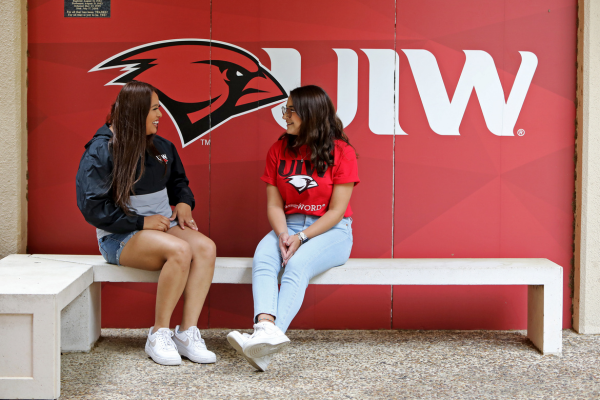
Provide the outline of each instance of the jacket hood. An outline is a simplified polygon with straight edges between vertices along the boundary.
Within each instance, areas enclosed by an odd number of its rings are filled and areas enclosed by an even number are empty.
[[[93,142],[100,139],[108,141],[113,135],[107,124],[105,124],[101,127],[100,127],[93,137],[85,146],[87,150]]]

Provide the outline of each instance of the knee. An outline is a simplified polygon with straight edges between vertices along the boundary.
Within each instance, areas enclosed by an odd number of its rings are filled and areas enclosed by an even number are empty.
[[[195,241],[193,245],[194,258],[200,258],[206,260],[213,261],[213,268],[214,266],[214,261],[216,258],[216,247],[215,243],[209,237],[204,237]]]
[[[255,255],[253,259],[252,271],[254,275],[258,274],[277,275],[279,272],[281,267],[280,266],[281,260],[277,257],[269,256],[264,254],[259,256]]]
[[[169,253],[167,257],[167,260],[172,262],[176,265],[183,271],[189,271],[190,266],[192,258],[192,251],[188,243],[183,241],[172,244],[169,249]]]
[[[281,279],[282,283],[286,282],[290,283],[301,284],[305,282],[308,282],[309,278],[306,274],[304,266],[300,266],[299,264],[294,262],[292,258],[288,263],[285,268]]]

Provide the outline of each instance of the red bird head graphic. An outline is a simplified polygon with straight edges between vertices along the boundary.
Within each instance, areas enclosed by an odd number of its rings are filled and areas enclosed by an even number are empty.
[[[158,91],[160,101],[176,125],[184,147],[230,119],[279,102],[287,97],[285,90],[253,54],[237,46],[222,42],[199,39],[177,39],[146,44],[125,51],[105,60],[93,68],[89,72],[118,68],[125,72],[106,85],[122,85],[133,80],[146,82],[153,85]]]

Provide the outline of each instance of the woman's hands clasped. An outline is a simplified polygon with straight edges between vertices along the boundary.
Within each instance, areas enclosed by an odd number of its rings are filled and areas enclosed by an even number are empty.
[[[287,232],[283,232],[283,233],[279,235],[279,246],[283,261],[281,265],[285,266],[289,260],[293,256],[300,246],[300,240],[298,236],[294,235],[290,236]]]

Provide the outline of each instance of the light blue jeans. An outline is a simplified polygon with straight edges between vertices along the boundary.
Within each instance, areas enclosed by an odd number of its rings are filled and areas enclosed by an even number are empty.
[[[343,218],[340,222],[328,231],[311,239],[300,247],[288,262],[286,266],[282,267],[282,258],[279,248],[277,235],[272,231],[262,239],[256,250],[253,261],[252,284],[254,303],[254,322],[258,315],[263,313],[272,315],[276,317],[276,324],[284,333],[301,307],[308,284],[310,279],[334,267],[343,265],[349,258],[353,242],[351,218]],[[300,214],[286,215],[289,236],[295,234],[305,229],[316,221],[319,217]],[[278,290],[278,275],[284,267],[280,290]]]

